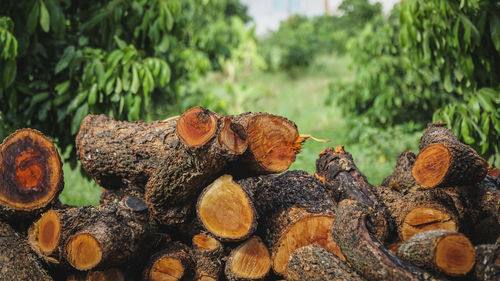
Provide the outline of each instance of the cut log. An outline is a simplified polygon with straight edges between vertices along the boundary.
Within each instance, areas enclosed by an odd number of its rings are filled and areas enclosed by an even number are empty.
[[[289,260],[287,269],[288,275],[288,280],[295,281],[321,281],[325,280],[348,281],[361,281],[365,280],[353,270],[346,265],[346,263],[341,260],[336,256],[327,250],[315,244],[310,244],[312,245],[305,246],[294,251]]]
[[[62,163],[58,152],[54,144],[40,132],[32,129],[20,129],[4,139],[0,147],[0,217],[9,220],[14,219],[17,223],[21,217],[25,217],[32,218],[39,214],[45,209],[53,205],[58,201],[57,196],[62,190],[64,184],[63,179]]]
[[[145,198],[150,207],[151,215],[162,225],[177,225],[185,222],[191,218],[197,198],[202,188],[212,181],[217,178],[230,161],[236,160],[244,150],[247,141],[240,138],[241,133],[235,132],[233,128],[239,129],[238,125],[232,126],[225,117],[221,117],[217,123],[216,134],[217,138],[213,138],[201,145],[189,146],[194,136],[184,137],[191,140],[188,144],[173,138],[168,145],[170,152],[163,160],[157,170],[147,183],[145,189]],[[199,117],[193,118],[188,123],[195,127],[193,121],[198,120],[205,122],[205,119],[210,120],[215,114],[205,110],[196,114],[210,115],[203,118]],[[179,122],[184,119],[184,115],[180,117]]]
[[[396,166],[393,173],[382,181],[381,186],[387,187],[398,191],[404,193],[411,191],[419,187],[419,186],[415,179],[413,178],[412,171],[413,166],[416,159],[416,155],[411,151],[407,151],[401,153],[398,157],[397,161]]]
[[[258,236],[254,236],[243,243],[232,251],[231,252],[226,263],[225,272],[226,278],[230,281],[255,280],[263,280],[269,273],[271,266],[271,258],[268,249]]]
[[[34,253],[30,249],[24,238],[23,238],[10,226],[0,220],[0,280],[19,281],[49,281],[53,280],[44,269]]]
[[[144,246],[143,238],[155,228],[154,224],[150,224],[147,211],[142,205],[135,201],[141,199],[130,199],[95,207],[76,207],[59,210],[51,210],[43,214],[41,218],[32,225],[28,232],[29,241],[33,249],[42,257],[48,261],[58,263],[66,259],[70,265],[79,270],[88,270],[103,265],[116,265],[134,257]]]
[[[358,273],[368,280],[444,280],[430,275],[427,271],[423,270],[401,260],[386,249],[379,240],[375,239],[373,233],[369,231],[370,218],[369,217],[370,212],[369,207],[356,201],[347,199],[340,202],[338,208],[336,217],[331,230],[333,238],[337,243],[346,259]]]
[[[434,188],[440,186],[447,186],[468,185],[477,183],[484,179],[487,173],[488,163],[482,158],[470,147],[458,141],[451,131],[445,128],[430,125],[422,137],[420,143],[420,151],[415,162],[412,171],[412,175],[422,188]]]
[[[102,192],[100,198],[100,204],[104,204],[121,201],[121,200],[132,197],[144,199],[144,187],[136,185],[131,183],[127,180],[123,180],[123,186],[119,189],[110,189],[102,188]]]
[[[422,232],[414,236],[400,246],[397,254],[400,258],[419,267],[435,272],[440,272],[450,276],[465,276],[474,267],[476,254],[474,247],[466,236],[457,232],[446,230],[429,230],[431,231]]]
[[[300,135],[295,124],[286,118],[266,113],[247,113],[236,116],[231,116],[234,123],[245,129],[248,145],[248,149],[238,161],[232,165],[231,173],[240,178],[262,174],[279,173],[287,170],[296,158],[296,154],[300,153],[303,142],[310,136]]]
[[[176,242],[165,249],[153,255],[150,260],[143,275],[144,280],[157,281],[193,280],[194,276],[194,270],[195,266],[190,249],[186,245]]]
[[[224,255],[224,249],[221,243],[214,237],[207,233],[201,233],[193,236],[192,242],[193,248],[192,252],[193,258],[196,264],[196,269],[195,280],[201,280],[205,281],[214,280],[214,281],[219,280],[220,275],[222,271],[223,262],[222,259]]]
[[[249,190],[245,190],[245,187],[233,181],[232,175],[223,175],[217,179],[211,184],[205,188],[198,200],[197,207],[197,211],[198,217],[205,229],[223,241],[241,241],[249,237],[255,230],[257,226],[257,213],[254,207],[252,195]]]
[[[482,281],[486,281],[493,280],[497,281],[500,280],[500,245],[488,244],[483,244],[475,247],[476,253],[476,262],[474,271],[474,275],[477,280]]]
[[[332,194],[335,201],[338,202],[345,199],[351,199],[369,206],[372,212],[371,217],[374,218],[372,227],[376,229],[375,233],[382,242],[388,237],[390,227],[386,219],[386,211],[376,193],[376,188],[369,183],[366,178],[358,168],[354,162],[352,155],[344,150],[344,146],[339,146],[334,149],[330,148],[323,150],[316,161],[316,170],[315,177],[325,184]]]
[[[125,277],[122,271],[118,268],[112,268],[106,270],[100,271],[96,271],[80,272],[71,274],[67,277],[66,281],[126,281]]]
[[[278,176],[262,176],[240,180],[236,182],[245,188],[251,196],[259,217],[259,227],[262,231],[263,238],[271,251],[272,259],[272,269],[278,274],[286,277],[286,269],[289,257],[295,249],[314,243],[318,244],[337,255],[342,259],[342,255],[330,234],[330,229],[335,217],[336,204],[330,197],[327,188],[312,176],[302,171],[289,171]]]

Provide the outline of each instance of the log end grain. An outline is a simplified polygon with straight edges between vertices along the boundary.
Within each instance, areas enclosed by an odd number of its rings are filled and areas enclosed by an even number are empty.
[[[86,277],[86,281],[125,281],[125,277],[123,273],[120,269],[116,268],[111,268],[111,269],[100,271],[90,271],[88,272]]]
[[[30,228],[28,232],[28,239],[32,247],[33,248],[40,251],[45,255],[49,255],[55,250],[59,243],[61,227],[59,218],[56,212],[51,209],[43,214],[39,220],[34,223]]]
[[[186,245],[179,243],[173,243],[168,247],[152,256],[144,274],[144,279],[152,281],[163,281],[192,280],[194,277],[194,270],[195,266],[189,249]]]
[[[418,207],[411,210],[405,217],[403,223],[399,229],[401,238],[404,241],[406,241],[416,234],[422,232],[429,230],[438,229],[444,229],[448,230],[457,231],[458,227],[456,222],[451,215],[447,213],[442,210],[435,209],[430,207]]]
[[[232,122],[232,120],[228,117],[224,117],[222,121],[222,126],[218,136],[218,140],[220,144],[236,154],[236,155],[240,155],[244,153],[248,146],[247,135],[245,130],[243,126],[237,123]]]
[[[212,251],[220,247],[221,247],[221,243],[216,239],[213,237],[209,235],[203,234],[198,234],[193,236],[192,243],[194,248],[208,251]]]
[[[1,173],[0,188],[0,203],[15,210],[33,210],[38,209],[47,205],[57,196],[62,189],[63,185],[63,178],[62,163],[58,152],[54,144],[40,132],[32,129],[21,129],[6,137],[0,147],[0,169]]]
[[[75,268],[79,270],[88,270],[93,268],[101,262],[102,258],[102,254],[101,246],[96,238],[90,234],[86,233],[79,233],[70,237],[66,245],[66,258],[69,263]]]
[[[412,171],[413,176],[418,183],[424,188],[432,188],[441,184],[447,173],[451,162],[451,153],[446,147],[438,143],[427,146],[424,150],[420,152],[414,164]]]
[[[217,179],[203,191],[199,198],[197,206],[198,216],[204,227],[211,233],[222,240],[231,241],[235,241],[242,240],[249,236],[256,228],[256,212],[252,202],[240,185],[233,181],[232,175],[223,175]]]
[[[276,173],[282,172],[289,168],[296,158],[296,154],[300,152],[301,145],[304,140],[299,135],[296,125],[292,122],[282,117],[268,114],[258,115],[249,121],[246,129],[248,137],[249,148],[256,161],[268,171]]]
[[[441,239],[436,246],[435,253],[435,265],[443,272],[452,276],[464,276],[474,267],[475,261],[475,250],[468,238],[458,233],[457,235],[449,235]]]
[[[178,120],[176,128],[177,134],[183,142],[187,145],[191,147],[197,147],[201,146],[209,141],[215,134],[217,127],[217,119],[214,113],[208,110],[198,106],[190,109],[183,113]]]
[[[271,260],[269,252],[267,248],[259,237],[252,237],[231,252],[226,265],[225,273],[228,280],[262,280],[269,273],[271,266]]]

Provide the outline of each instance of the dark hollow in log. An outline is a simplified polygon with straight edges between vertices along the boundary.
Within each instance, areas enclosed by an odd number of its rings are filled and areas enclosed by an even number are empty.
[[[49,281],[53,280],[44,269],[34,253],[30,249],[24,238],[19,234],[10,226],[0,220],[0,280],[19,281],[25,281],[29,280],[34,281]]]
[[[401,259],[425,269],[436,272],[440,272],[450,276],[465,276],[474,267],[476,254],[474,247],[466,236],[457,232],[446,230],[429,230],[431,231],[422,232],[415,235],[400,246],[397,254]]]
[[[401,153],[398,157],[396,165],[393,173],[382,181],[381,186],[387,187],[405,193],[409,191],[413,190],[419,187],[411,172],[416,159],[416,155],[411,151],[407,151]]]
[[[344,146],[339,146],[334,149],[328,148],[322,151],[316,161],[316,170],[315,177],[321,181],[328,188],[337,203],[345,199],[351,199],[371,207],[371,215],[373,224],[372,227],[376,229],[375,233],[381,241],[385,240],[388,236],[390,227],[386,219],[386,211],[377,195],[376,188],[369,183],[363,173],[359,170],[354,162],[352,155],[344,150]]]
[[[258,236],[254,236],[244,242],[230,253],[226,263],[225,272],[226,278],[230,281],[255,280],[263,280],[269,273],[271,266],[271,258],[268,249]]]
[[[487,173],[488,163],[478,155],[476,151],[470,147],[458,141],[451,131],[445,128],[430,125],[422,137],[420,143],[420,151],[415,162],[412,171],[412,175],[422,188],[432,188],[440,186],[450,186],[474,184],[483,180]]]
[[[346,259],[356,271],[368,280],[442,280],[432,276],[427,272],[403,261],[396,257],[385,248],[380,241],[373,237],[375,235],[368,230],[370,222],[369,215],[369,208],[365,205],[356,201],[347,199],[340,202],[338,207],[337,214],[331,229],[332,235],[337,243]]]
[[[347,266],[345,262],[341,260],[336,256],[327,250],[315,244],[312,244],[295,250],[288,262],[287,273],[288,271],[288,280],[295,281],[321,281],[325,280],[348,281],[362,281],[365,280],[352,269]]]
[[[323,247],[342,258],[343,258],[336,244],[331,237],[330,229],[335,217],[336,204],[331,198],[325,186],[312,176],[302,171],[290,171],[277,176],[270,175],[243,179],[236,182],[243,187],[252,199],[259,216],[259,228],[268,247],[271,252],[272,260],[272,267],[275,272],[286,277],[286,269],[289,257],[295,249],[314,243]]]
[[[4,139],[0,147],[0,217],[7,219],[17,216],[16,220],[21,216],[32,216],[33,211],[40,210],[51,205],[57,198],[63,187],[63,178],[62,163],[58,152],[54,144],[40,132],[32,129],[20,129]]]
[[[157,281],[162,281],[166,280],[170,281],[185,280],[193,280],[194,276],[194,270],[195,266],[190,249],[186,245],[176,242],[166,248],[155,254],[151,258],[146,268],[143,276],[144,280]]]
[[[211,184],[205,188],[198,200],[197,208],[198,218],[206,229],[218,238],[224,241],[240,241],[249,237],[255,230],[257,226],[257,215],[252,200],[242,186],[233,181],[232,175],[223,175],[217,179]]]
[[[224,249],[221,243],[214,237],[207,233],[201,233],[194,236],[192,240],[192,255],[195,262],[196,266],[195,280],[202,280],[206,281],[213,280],[219,280],[222,270],[223,263],[222,259],[224,256]]]
[[[474,275],[477,280],[482,281],[496,280],[500,280],[500,245],[490,244],[485,244],[476,246],[476,262],[474,271]]]
[[[235,174],[238,177],[244,177],[261,174],[278,173],[287,170],[296,158],[296,154],[300,153],[302,144],[308,138],[300,135],[295,124],[286,118],[266,113],[247,113],[231,117],[234,123],[245,129],[248,143],[248,148],[243,157],[233,164],[231,174]],[[242,165],[246,169],[240,169]]]

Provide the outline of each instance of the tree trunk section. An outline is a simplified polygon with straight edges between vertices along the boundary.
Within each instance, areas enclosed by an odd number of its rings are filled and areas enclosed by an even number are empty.
[[[364,279],[346,265],[346,263],[327,250],[315,244],[312,244],[295,250],[288,262],[287,273],[288,271],[288,280],[295,281],[321,281],[325,280],[348,281],[363,281]]]
[[[191,250],[185,245],[177,242],[175,242],[165,249],[153,255],[150,260],[143,275],[144,280],[155,281],[164,281],[193,280],[194,277],[195,263],[192,258]]]
[[[457,232],[446,230],[429,230],[431,231],[422,232],[414,236],[400,246],[397,254],[401,259],[420,267],[434,272],[443,273],[450,276],[465,276],[474,267],[476,254],[474,247],[466,236]]]
[[[375,236],[368,230],[370,222],[369,217],[369,208],[363,204],[353,200],[343,200],[338,207],[337,214],[331,230],[333,238],[338,244],[342,252],[346,259],[356,271],[368,280],[444,280],[433,277],[429,273],[410,264],[404,262],[389,252]]]
[[[393,173],[382,181],[381,186],[387,187],[396,190],[400,192],[405,193],[412,191],[419,187],[411,172],[416,159],[416,155],[411,151],[407,151],[401,153],[398,157],[397,161],[396,166]]]
[[[412,175],[422,188],[430,188],[474,184],[483,180],[487,173],[488,163],[482,158],[470,147],[458,141],[451,131],[442,127],[432,125],[427,128],[422,137],[419,146],[420,151],[412,169]]]
[[[258,236],[254,236],[243,243],[232,251],[231,252],[226,263],[225,272],[226,278],[230,281],[239,281],[262,280],[268,275],[271,267],[271,258],[268,249]]]
[[[193,247],[192,254],[194,260],[196,264],[196,269],[195,280],[200,280],[207,281],[212,280],[214,281],[219,280],[222,271],[223,263],[222,259],[224,256],[224,249],[221,243],[215,238],[211,235],[207,233],[201,233],[193,236],[192,243]]]
[[[49,281],[53,280],[44,269],[39,261],[31,251],[25,240],[9,225],[1,221],[0,222],[0,280],[19,281]]]
[[[40,132],[32,129],[22,129],[17,131],[5,138],[0,146],[0,217],[16,225],[25,219],[31,220],[42,212],[56,203],[58,195],[62,190],[64,183],[63,178],[62,163],[58,152],[54,144]]]

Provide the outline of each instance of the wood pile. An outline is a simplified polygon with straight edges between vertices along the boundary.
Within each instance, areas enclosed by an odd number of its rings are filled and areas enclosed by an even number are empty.
[[[419,142],[419,153],[402,152],[392,173],[378,186],[371,185],[343,146],[325,149],[319,155],[314,176],[302,171],[287,171],[309,135],[301,135],[292,121],[268,113],[249,113],[233,116],[223,115],[195,106],[180,116],[150,123],[117,121],[102,115],[89,115],[82,122],[76,140],[77,153],[84,169],[103,189],[100,205],[96,206],[74,207],[61,204],[57,198],[63,187],[62,163],[54,144],[40,132],[30,129],[17,130],[0,145],[0,280],[330,280],[500,280],[500,180],[496,171],[470,147],[462,143],[442,124],[430,124]]]

